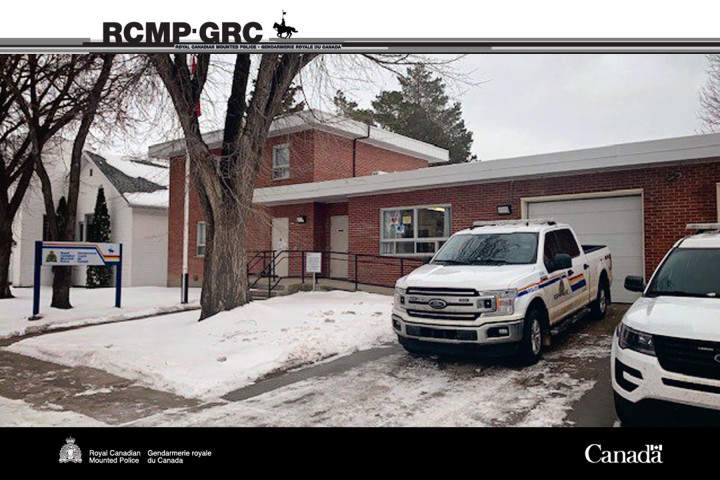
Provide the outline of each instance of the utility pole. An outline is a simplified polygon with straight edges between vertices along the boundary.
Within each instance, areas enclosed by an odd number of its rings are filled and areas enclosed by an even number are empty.
[[[189,278],[188,265],[189,255],[188,251],[189,247],[189,203],[190,197],[189,193],[190,187],[190,160],[189,153],[186,152],[184,172],[184,200],[183,205],[184,209],[183,228],[183,268],[181,284],[181,304],[188,304],[189,284]]]

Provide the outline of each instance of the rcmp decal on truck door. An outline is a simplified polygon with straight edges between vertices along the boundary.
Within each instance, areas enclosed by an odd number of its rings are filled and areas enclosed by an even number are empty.
[[[569,294],[569,293],[565,287],[565,281],[560,281],[559,284],[558,292],[553,296],[554,300],[556,300],[560,298]]]
[[[569,279],[570,286],[572,291],[574,292],[581,289],[587,285],[585,278],[583,273],[577,275],[570,278]]]
[[[518,297],[520,297],[554,284],[566,277],[565,273],[562,273],[543,281],[528,285],[519,289],[518,290]]]

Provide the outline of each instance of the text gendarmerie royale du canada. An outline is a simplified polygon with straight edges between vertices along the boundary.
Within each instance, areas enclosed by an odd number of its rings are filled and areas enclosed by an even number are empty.
[[[135,464],[140,463],[143,459],[143,452],[135,450],[88,450],[88,463],[113,464]],[[160,464],[167,463],[184,463],[184,459],[193,457],[198,458],[212,456],[212,452],[208,450],[195,451],[183,450],[148,450],[146,453],[145,463],[156,463]]]

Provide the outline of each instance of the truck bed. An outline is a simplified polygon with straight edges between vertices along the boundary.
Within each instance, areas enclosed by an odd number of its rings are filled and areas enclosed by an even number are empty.
[[[585,254],[587,254],[601,249],[606,247],[606,245],[581,245]]]

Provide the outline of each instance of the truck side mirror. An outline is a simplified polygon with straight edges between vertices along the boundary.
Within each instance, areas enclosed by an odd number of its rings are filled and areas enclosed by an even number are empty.
[[[626,276],[624,283],[624,288],[629,291],[634,292],[642,292],[645,290],[646,286],[643,278],[639,276]]]
[[[556,254],[553,260],[553,270],[559,270],[572,268],[572,257],[567,254],[560,253]]]
[[[432,257],[425,257],[422,259],[423,265],[425,265],[429,264],[432,259]]]

